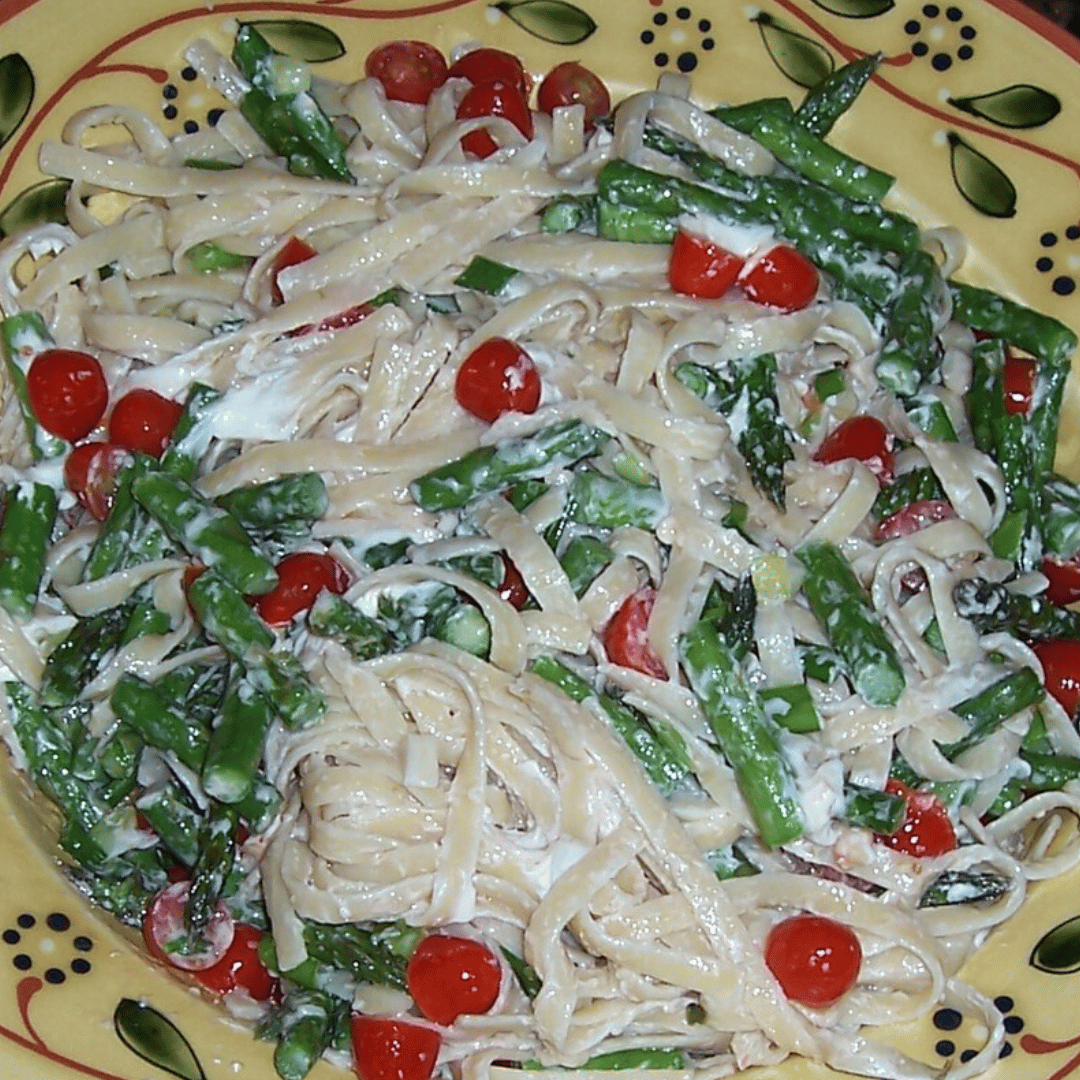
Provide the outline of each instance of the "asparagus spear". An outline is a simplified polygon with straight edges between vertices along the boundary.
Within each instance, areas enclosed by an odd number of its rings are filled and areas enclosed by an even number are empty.
[[[844,663],[845,673],[858,693],[872,706],[894,706],[906,687],[903,667],[894,647],[877,619],[871,602],[840,549],[825,540],[799,548],[795,554],[808,571],[803,588],[812,609],[825,628],[832,645]]]
[[[792,769],[784,753],[776,727],[767,717],[757,696],[746,682],[732,653],[711,623],[701,620],[684,638],[681,651],[685,673],[708,723],[735,772],[737,784],[749,809],[763,843],[770,847],[776,847],[796,839],[803,834],[804,826],[800,804],[795,792]]]
[[[37,313],[26,311],[5,318],[0,324],[0,333],[8,378],[16,396],[23,418],[32,454],[35,460],[56,458],[66,453],[70,446],[66,441],[46,431],[39,423],[30,399],[26,376],[29,365],[37,354],[52,346],[53,342],[43,318]]]
[[[38,483],[22,483],[7,493],[0,533],[0,606],[15,617],[31,615],[36,606],[52,531],[57,516],[57,495],[51,486]]]
[[[38,702],[47,707],[63,706],[74,702],[85,685],[96,673],[105,657],[121,644],[127,633],[130,622],[130,610],[127,606],[109,609],[91,617],[78,620],[66,636],[50,654],[46,662]]]
[[[237,810],[233,807],[216,801],[203,819],[199,837],[199,855],[194,865],[185,915],[186,926],[190,933],[198,935],[208,925],[223,894],[227,881],[235,863],[236,847]]]
[[[355,659],[368,660],[392,650],[392,640],[388,631],[382,624],[366,615],[339,595],[324,590],[318,597],[308,612],[307,624],[312,633],[318,636],[332,638],[342,643]]]
[[[1007,585],[975,578],[962,580],[953,588],[953,598],[959,614],[971,620],[980,633],[1007,632],[1032,640],[1080,639],[1080,613],[1053,605],[1042,596],[1028,596],[1012,591]]]
[[[109,702],[117,718],[137,732],[147,744],[163,751],[172,751],[185,766],[196,771],[201,769],[206,754],[208,733],[204,727],[179,710],[152,685],[138,675],[126,674],[116,683]]]
[[[256,530],[267,529],[285,522],[311,522],[322,518],[327,511],[329,500],[325,481],[319,473],[308,472],[286,474],[269,481],[234,489],[217,498],[216,503],[235,517],[244,528]]]
[[[589,469],[582,469],[574,474],[569,487],[568,505],[570,520],[611,530],[629,525],[652,531],[667,511],[666,500],[658,488],[639,485]]]
[[[795,111],[795,119],[804,127],[822,139],[827,135],[837,121],[851,106],[875,72],[884,55],[876,52],[859,58],[837,69],[824,79],[809,89],[802,102]]]
[[[587,535],[579,535],[570,539],[559,558],[559,562],[567,576],[576,596],[581,597],[595,579],[615,557],[610,547],[597,538]]]
[[[267,698],[257,693],[249,683],[237,676],[232,682],[223,704],[220,718],[210,735],[202,770],[203,788],[213,798],[229,804],[239,804],[251,793],[263,751],[265,736],[271,722],[273,710]]]
[[[189,482],[194,478],[199,463],[208,450],[212,435],[212,406],[222,398],[218,391],[202,383],[193,383],[189,390],[180,416],[160,460],[163,470]]]
[[[939,746],[945,758],[953,760],[1000,728],[1004,722],[1024,709],[1041,702],[1045,696],[1045,690],[1034,670],[1026,667],[1005,675],[977,694],[953,706],[952,711],[969,722],[971,728],[960,740]]]

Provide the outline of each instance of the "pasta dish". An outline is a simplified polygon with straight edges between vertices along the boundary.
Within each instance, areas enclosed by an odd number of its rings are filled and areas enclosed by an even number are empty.
[[[981,1075],[1005,1039],[998,1009],[959,974],[965,959],[1022,906],[1028,885],[1076,866],[1080,737],[1074,727],[1080,492],[1053,471],[1059,409],[1075,336],[1058,322],[963,281],[964,241],[954,228],[925,229],[881,204],[892,178],[838,151],[826,136],[875,71],[875,56],[847,65],[793,106],[786,98],[703,108],[680,75],[611,107],[601,81],[574,62],[532,81],[515,56],[479,47],[448,59],[421,41],[380,45],[355,83],[331,83],[242,25],[229,54],[196,40],[186,59],[230,105],[214,128],[169,139],[151,117],[121,104],[83,110],[39,154],[43,172],[70,180],[66,224],[41,225],[0,244],[2,335],[0,633],[5,737],[15,761],[59,808],[67,873],[93,901],[144,932],[150,952],[256,1023],[284,1080],[303,1077],[323,1055],[369,1079],[508,1078],[524,1069],[623,1069],[709,1079],[798,1055],[859,1075],[915,1080],[943,1075],[873,1033],[952,1005],[986,1029],[977,1053],[948,1061],[949,1080]]]

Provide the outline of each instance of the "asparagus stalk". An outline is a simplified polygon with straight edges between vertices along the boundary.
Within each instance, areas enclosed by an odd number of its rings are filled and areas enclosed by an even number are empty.
[[[309,472],[285,474],[272,480],[235,489],[219,497],[216,501],[217,505],[229,512],[244,528],[256,530],[268,529],[280,524],[293,521],[312,522],[322,518],[328,510],[329,500],[325,482],[319,473]]]
[[[265,737],[273,715],[273,710],[268,699],[257,692],[243,678],[234,678],[224,701],[220,718],[215,728],[211,731],[202,770],[203,787],[208,795],[224,803],[239,804],[251,794],[262,755]]]
[[[35,356],[54,344],[42,317],[38,313],[26,311],[7,317],[0,324],[0,338],[2,342],[7,374],[22,414],[33,458],[37,461],[59,457],[67,452],[69,445],[66,441],[46,431],[39,423],[30,399],[26,376],[30,364]]]
[[[52,532],[57,513],[57,495],[51,486],[38,483],[22,483],[7,493],[0,533],[0,606],[15,617],[31,616],[36,606]]]

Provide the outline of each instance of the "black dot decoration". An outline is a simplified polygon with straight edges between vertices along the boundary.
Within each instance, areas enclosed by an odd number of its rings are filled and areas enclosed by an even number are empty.
[[[704,38],[702,41],[701,46],[704,51],[711,51],[715,47],[715,43],[714,39],[710,38]]]
[[[216,126],[224,114],[224,110],[220,108],[215,108],[208,111],[206,119],[209,126],[214,127]]]
[[[667,24],[668,20],[666,13],[658,12],[653,17],[653,23],[657,26],[663,26]]]
[[[956,1049],[955,1044],[950,1040],[939,1040],[935,1045],[935,1050],[941,1057],[950,1057],[955,1053]]]
[[[1036,260],[1035,266],[1038,271],[1043,272],[1049,272],[1054,266],[1053,260],[1049,257],[1043,256]]]
[[[934,1026],[940,1030],[945,1031],[955,1031],[960,1027],[963,1018],[961,1013],[957,1010],[952,1008],[943,1008],[938,1010],[934,1013],[933,1020]]]
[[[91,970],[91,966],[90,962],[81,957],[73,960],[70,965],[71,971],[75,974],[86,974]]]
[[[971,59],[974,55],[974,51],[972,47],[964,44],[957,49],[957,58],[963,61]]]
[[[911,51],[914,56],[918,57],[922,57],[927,55],[929,51],[929,46],[925,43],[920,41],[915,43],[912,47]]]
[[[62,913],[54,912],[47,916],[46,921],[46,925],[52,930],[56,932],[61,933],[68,931],[71,926],[70,918]]]
[[[946,22],[944,26],[939,25],[936,29],[931,26],[931,38],[940,38],[941,44],[930,58],[932,68],[936,71],[942,73],[951,69],[954,59],[964,61],[971,59],[974,55],[974,48],[969,44],[958,45],[953,56],[948,39],[944,31],[948,30],[948,36],[956,35],[967,43],[976,37],[976,28],[968,24],[958,25],[964,17],[963,9],[951,5],[943,11],[937,4],[926,4],[921,9],[922,16],[932,24],[943,15]],[[904,32],[912,37],[923,34],[927,28],[921,19],[910,18],[903,25]],[[912,57],[921,58],[930,55],[930,46],[924,38],[913,42],[911,49]]]
[[[967,41],[974,40],[977,35],[977,32],[975,28],[969,25],[961,26],[959,33],[961,38]]]
[[[65,982],[67,977],[64,971],[54,967],[46,969],[44,973],[44,980],[53,985],[59,985]]]
[[[21,971],[29,971],[33,964],[32,958],[29,955],[20,953],[13,957],[12,962],[15,968]]]
[[[187,66],[181,70],[181,77],[184,81],[191,82],[195,81],[198,76],[198,74],[194,67]]]
[[[9,945],[15,945],[19,943],[21,939],[21,936],[17,930],[11,929],[6,929],[3,933],[3,941]]]
[[[1010,995],[999,995],[994,1000],[994,1005],[1003,1015],[1002,1023],[1007,1035],[1015,1036],[1025,1028],[1024,1020],[1013,1012],[1015,1000]],[[957,1032],[963,1024],[964,1016],[960,1011],[954,1008],[940,1008],[933,1015],[933,1024],[939,1031]],[[935,1044],[935,1051],[941,1058],[952,1058],[957,1052],[957,1042],[955,1037],[938,1039]],[[999,1052],[999,1058],[1006,1058],[1015,1051],[1012,1042],[1006,1039],[1003,1043]],[[966,1063],[976,1056],[978,1051],[973,1048],[964,1048],[959,1055],[960,1061]]]
[[[169,83],[164,86],[162,92],[163,97],[168,100],[173,100],[178,97],[179,91],[175,84]]]
[[[1022,1031],[1025,1025],[1024,1021],[1021,1017],[1014,1015],[1009,1015],[1004,1018],[1003,1023],[1003,1027],[1008,1034],[1017,1034]]]
[[[954,22],[960,21],[963,17],[963,13],[961,9],[955,6],[951,6],[945,10],[945,15],[948,20]]]
[[[712,30],[712,22],[708,19],[701,19],[697,24],[700,32],[707,33]]]
[[[72,945],[77,951],[86,952],[91,951],[93,947],[93,943],[91,939],[83,935],[79,935],[73,939]]]
[[[909,20],[904,25],[904,29],[907,34],[912,35],[918,34],[921,29],[921,25],[919,21],[915,20]]]
[[[657,47],[651,58],[655,68],[666,68],[672,66],[682,74],[689,74],[699,67],[701,60],[700,53],[714,50],[718,42],[710,35],[714,22],[708,18],[695,19],[693,8],[687,4],[683,4],[669,12],[659,11],[652,14],[650,25],[639,32],[639,39],[643,45]],[[691,24],[702,36],[695,47],[690,37],[693,29],[685,29],[678,24]]]
[[[640,34],[640,39],[643,44],[652,44],[655,39],[655,35],[653,31],[649,30],[645,30]]]
[[[1054,293],[1060,296],[1067,296],[1072,295],[1076,288],[1076,282],[1072,277],[1066,276],[1059,276],[1054,279],[1052,286]]]
[[[670,59],[666,52],[657,52],[654,57],[654,62],[657,67],[666,67]]]
[[[21,913],[16,920],[18,926],[23,929],[26,930],[33,928],[36,924],[36,919],[32,914],[26,913]]]
[[[936,53],[933,57],[931,63],[934,69],[942,72],[948,70],[952,64],[952,57],[945,53]]]
[[[960,1061],[966,1063],[976,1056],[977,1051],[969,1048],[963,1051],[960,1056]]]
[[[938,6],[934,4],[923,5],[922,12],[927,18],[936,18],[940,15],[940,10]]]
[[[1013,1053],[1013,1045],[1007,1041],[1003,1043],[999,1052],[999,1059],[1008,1057]]]
[[[171,120],[176,118],[178,114],[178,110],[176,106],[170,104],[165,106],[163,109],[163,114],[165,118]]]
[[[1061,233],[1051,230],[1043,231],[1038,238],[1038,244],[1044,249],[1050,249],[1058,246],[1063,236],[1066,241],[1073,242],[1080,240],[1080,224],[1073,222],[1066,226]],[[1077,283],[1075,275],[1058,273],[1050,283],[1051,290],[1058,296],[1070,296],[1076,291]],[[1048,273],[1055,269],[1055,261],[1045,254],[1036,258],[1034,264],[1036,270],[1041,273]],[[1009,1010],[1002,1007],[1002,1011]]]
[[[687,7],[681,7],[676,10],[675,14],[677,19],[684,21],[688,20],[691,16],[691,10]]]
[[[1066,238],[1073,240],[1080,239],[1080,225],[1071,225],[1066,228],[1065,233]]]
[[[184,122],[183,129],[187,134],[194,134],[199,131],[199,126],[197,122],[189,119]]]
[[[677,58],[676,65],[679,70],[684,73],[692,72],[696,68],[698,63],[696,55],[692,52],[683,52]]]

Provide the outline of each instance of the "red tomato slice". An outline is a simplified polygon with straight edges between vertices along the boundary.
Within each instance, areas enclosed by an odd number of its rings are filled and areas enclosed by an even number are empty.
[[[400,40],[383,44],[368,54],[365,63],[365,75],[379,80],[388,99],[421,104],[426,104],[432,93],[446,82],[447,64],[440,51],[429,43],[413,40]]]
[[[502,82],[515,87],[523,98],[527,98],[531,87],[531,80],[520,59],[513,54],[496,48],[482,47],[461,56],[450,68],[448,73],[449,77],[466,79],[475,85],[488,82]]]
[[[499,596],[518,610],[522,610],[528,602],[530,593],[521,574],[511,559],[503,554],[502,558],[503,568],[503,577],[497,591]]]
[[[1044,669],[1043,683],[1048,693],[1054,697],[1071,717],[1075,717],[1080,703],[1080,641],[1070,640],[1054,640],[1034,643],[1032,648]]]
[[[317,255],[317,251],[303,240],[295,236],[291,236],[282,247],[276,256],[272,264],[270,276],[270,285],[272,298],[274,305],[281,305],[286,301],[278,280],[281,272],[290,267],[309,260]]]
[[[744,265],[742,258],[708,239],[679,230],[672,245],[668,269],[668,279],[673,291],[699,298],[714,299],[723,296],[735,283]]]
[[[218,995],[243,993],[255,1001],[269,1001],[277,991],[278,981],[267,969],[259,958],[258,947],[264,936],[264,931],[245,923],[236,923],[231,943],[219,960],[211,966],[194,972],[195,977],[200,984]]]
[[[818,273],[813,263],[797,250],[787,245],[777,245],[750,266],[739,283],[747,297],[757,303],[777,308],[785,313],[798,310],[808,305],[816,296],[819,280]]]
[[[882,484],[890,484],[894,475],[894,459],[891,434],[882,422],[874,416],[859,415],[848,418],[826,436],[814,456],[815,461],[825,464],[851,459],[859,460],[876,475]]]
[[[343,567],[330,554],[315,552],[297,552],[287,555],[277,563],[278,582],[270,592],[259,595],[255,601],[255,607],[259,615],[271,626],[286,626],[301,612],[308,610],[324,589],[337,594],[343,593],[351,582]]]
[[[32,361],[26,376],[27,392],[34,415],[45,430],[58,437],[74,442],[83,438],[95,428],[104,414],[108,401],[108,388],[101,365],[96,358],[86,353],[72,350],[53,348],[39,353]]]
[[[1018,355],[1011,348],[1007,348],[1003,371],[1004,409],[1006,413],[1017,415],[1027,415],[1031,408],[1037,375],[1037,364],[1034,359]]]
[[[627,598],[608,622],[603,632],[603,642],[607,656],[612,663],[631,668],[658,679],[667,681],[668,675],[662,663],[651,647],[648,636],[648,623],[656,598],[656,590],[651,587],[645,587]]]
[[[143,933],[149,951],[157,959],[173,967],[193,972],[207,969],[218,963],[230,948],[234,937],[234,923],[224,906],[219,905],[201,937],[196,939],[189,934],[184,923],[189,891],[189,881],[180,881],[168,886],[154,898],[143,921]]]
[[[803,912],[785,919],[771,928],[766,938],[764,955],[766,964],[788,999],[813,1008],[825,1008],[839,1001],[857,982],[861,966],[862,950],[858,937],[848,925],[823,916]]]
[[[131,459],[131,455],[125,447],[103,442],[90,442],[74,447],[66,459],[64,465],[65,482],[81,504],[99,521],[104,521],[110,510],[115,496],[117,475]]]
[[[388,1017],[353,1015],[352,1020],[352,1037],[354,1065],[359,1080],[426,1080],[433,1075],[441,1043],[440,1034],[433,1029],[413,1023]]]
[[[126,393],[115,405],[108,421],[108,434],[112,442],[131,451],[146,454],[156,458],[161,456],[170,439],[183,412],[183,404],[167,398],[148,388],[139,388]]]
[[[886,782],[885,790],[892,794],[902,795],[907,799],[904,820],[895,834],[877,834],[875,840],[894,850],[918,858],[937,856],[953,850],[958,846],[955,829],[944,806],[933,792],[909,788],[898,780],[890,779]]]
[[[875,540],[881,542],[898,537],[910,535],[940,521],[956,519],[957,515],[951,504],[946,500],[918,500],[907,505],[881,521],[877,526],[874,533]]]
[[[376,310],[370,304],[365,302],[349,308],[344,311],[326,318],[316,324],[303,324],[288,332],[287,337],[299,337],[314,332],[324,332],[343,329],[360,323]]]
[[[498,996],[501,982],[501,966],[491,950],[477,940],[434,933],[422,940],[409,958],[406,975],[409,992],[424,1015],[438,1024],[449,1025],[461,1014],[476,1015],[486,1013],[494,1004]]]
[[[466,92],[457,109],[456,118],[460,120],[491,116],[504,118],[510,121],[527,140],[532,139],[534,131],[532,115],[524,94],[512,83],[496,81],[475,84]],[[465,135],[461,141],[463,149],[477,158],[486,159],[499,148],[494,138],[485,130],[476,130]]]
[[[1080,600],[1080,554],[1066,560],[1060,560],[1049,554],[1044,557],[1041,569],[1048,580],[1048,585],[1044,595],[1049,602],[1058,606],[1065,606]]]
[[[586,130],[591,130],[598,119],[607,116],[611,111],[611,97],[603,81],[593,72],[576,61],[564,61],[551,69],[540,84],[537,97],[538,109],[550,115],[559,107],[577,104],[584,105],[584,125]]]
[[[490,423],[506,412],[534,413],[539,405],[542,391],[540,376],[528,353],[517,344],[506,338],[489,338],[471,352],[462,363],[455,378],[455,398],[462,407],[475,416]]]

